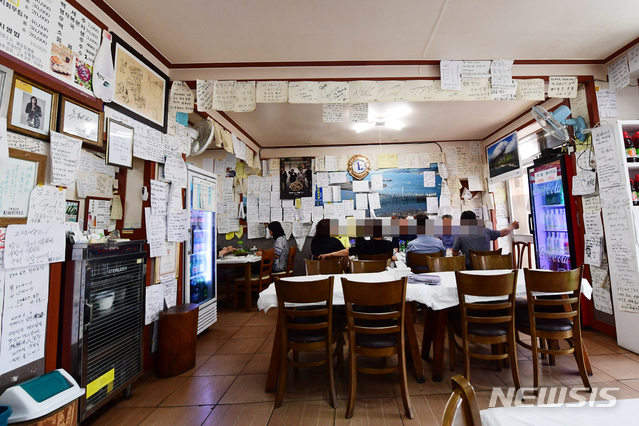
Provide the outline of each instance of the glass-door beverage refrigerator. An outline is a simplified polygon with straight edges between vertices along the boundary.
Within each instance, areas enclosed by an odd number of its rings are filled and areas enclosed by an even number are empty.
[[[573,269],[579,265],[583,264],[583,250],[580,237],[575,240],[575,236],[580,236],[577,221],[572,220],[576,212],[576,201],[571,193],[574,170],[570,156],[561,155],[538,159],[528,170],[532,213],[529,224],[534,236],[537,268],[555,271],[561,271]]]
[[[184,303],[194,303],[199,304],[198,334],[205,330],[217,320],[216,265],[216,202],[217,198],[216,177],[207,171],[189,165],[187,176],[187,192],[186,197],[190,218],[190,226],[189,235],[184,254]]]

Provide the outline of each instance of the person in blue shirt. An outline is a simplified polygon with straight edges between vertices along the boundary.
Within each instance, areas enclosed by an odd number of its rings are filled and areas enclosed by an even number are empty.
[[[457,256],[460,252],[464,254],[466,258],[465,261],[467,269],[471,269],[470,255],[469,250],[482,251],[491,251],[490,242],[502,237],[504,237],[512,233],[514,230],[519,228],[519,223],[515,220],[511,225],[501,230],[492,230],[484,227],[484,235],[471,235],[456,237],[453,247],[453,255]],[[466,211],[461,214],[461,219],[471,219],[476,220],[476,214],[472,211]]]
[[[446,249],[442,241],[438,238],[434,236],[428,235],[418,235],[415,239],[409,241],[407,246],[406,251],[410,253],[416,253],[420,254],[442,252],[442,256],[445,256]],[[428,219],[428,215],[421,213],[416,216],[416,220],[424,219]]]
[[[454,244],[455,238],[453,235],[447,234],[448,235],[444,235],[440,236],[440,238],[443,243],[445,248],[448,249],[452,249]],[[446,214],[442,216],[443,221],[444,220],[451,220],[453,219],[452,215],[448,214]]]

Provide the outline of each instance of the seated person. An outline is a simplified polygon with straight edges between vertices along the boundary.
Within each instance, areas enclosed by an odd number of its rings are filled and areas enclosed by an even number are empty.
[[[404,241],[407,245],[409,241],[411,241],[418,237],[415,235],[406,235],[402,234],[397,237],[392,237],[392,243],[396,253],[399,249],[400,241]],[[408,227],[408,223],[406,217],[402,216],[397,216],[400,221],[400,232]]]
[[[342,250],[345,248],[341,241],[338,238],[330,236],[330,219],[323,219],[317,224],[315,237],[313,237],[311,244],[311,252],[314,257],[317,257],[321,255]]]
[[[492,230],[484,227],[484,235],[471,235],[456,237],[453,247],[453,255],[457,256],[460,252],[464,254],[466,258],[465,261],[467,269],[471,269],[471,264],[469,250],[482,251],[491,251],[490,242],[502,237],[510,235],[514,230],[519,228],[519,223],[515,221],[509,226],[501,230]],[[472,211],[466,211],[461,214],[461,219],[471,219],[476,220],[476,214]]]
[[[270,235],[273,237],[274,241],[275,257],[272,272],[281,272],[286,270],[288,261],[289,248],[285,233],[280,223],[278,221],[269,223],[268,227]],[[260,257],[262,253],[261,250],[256,253]]]
[[[228,247],[223,247],[219,249],[218,254],[218,258],[220,258],[226,255],[227,254],[232,253],[235,249],[235,248],[231,246],[226,246]]]
[[[439,237],[442,241],[446,249],[452,249],[454,242],[455,238],[453,235],[447,234]],[[446,219],[451,220],[453,219],[452,215],[448,214],[446,214],[441,217],[447,222]]]
[[[352,255],[367,254],[373,255],[380,254],[384,254],[388,253],[392,255],[391,260],[395,261],[398,259],[392,254],[393,252],[392,242],[384,240],[381,235],[382,229],[374,228],[374,235],[370,240],[366,240],[362,237],[357,238],[355,246],[348,249],[345,248],[340,250],[318,256],[320,259],[324,259],[332,257],[347,257]]]

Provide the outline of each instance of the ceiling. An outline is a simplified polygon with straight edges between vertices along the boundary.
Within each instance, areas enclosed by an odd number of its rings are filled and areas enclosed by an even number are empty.
[[[206,0],[189,0],[180,4],[167,0],[142,1],[105,0],[173,65],[200,64],[204,67],[188,71],[193,80],[206,77],[207,67],[216,68],[216,64],[245,62],[256,68],[251,79],[274,78],[258,71],[269,62],[321,62],[325,68],[332,68],[329,75],[351,79],[365,79],[366,67],[331,66],[325,61],[480,60],[507,58],[521,60],[602,60],[638,37],[639,5],[638,0],[616,0],[612,2],[589,0],[538,0],[534,2],[495,0],[488,2],[473,0],[325,0],[321,2],[278,0],[265,1],[241,0],[214,3]],[[382,142],[481,140],[531,107],[534,102],[433,102],[409,103],[412,112],[402,120],[405,126],[401,131],[371,129],[355,134],[345,106],[343,123],[323,123],[321,104],[258,104],[256,111],[249,113],[227,113],[238,129],[249,135],[263,147],[366,144]],[[386,115],[398,103],[372,103],[370,115]],[[241,68],[230,68],[222,79],[248,79],[240,77]],[[279,79],[290,79],[297,68],[283,66]],[[307,67],[308,78],[317,80],[326,77]],[[393,74],[398,80],[410,76]]]

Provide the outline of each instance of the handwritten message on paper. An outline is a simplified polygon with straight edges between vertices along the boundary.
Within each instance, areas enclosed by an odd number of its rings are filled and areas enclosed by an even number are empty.
[[[457,61],[442,60],[440,63],[440,70],[441,86],[442,90],[462,90],[462,81],[461,77],[462,67],[462,61]]]
[[[256,88],[255,81],[248,81],[244,82],[237,82],[235,90],[235,101],[233,107],[233,112],[250,112],[256,110]]]
[[[19,267],[52,263],[64,261],[65,255],[65,228],[64,224],[34,224],[30,225],[10,225],[7,227],[4,258],[5,268],[15,268]]]
[[[590,267],[591,283],[593,290],[593,299],[596,310],[612,315],[613,313],[610,286],[610,282],[607,265],[602,265],[602,268],[591,265]]]
[[[146,287],[145,308],[145,325],[148,325],[155,321],[159,320],[159,313],[163,310],[164,302],[164,285],[162,283]]]
[[[573,176],[572,181],[572,195],[588,195],[592,194],[596,192],[596,172],[585,171],[578,175]]]
[[[44,356],[46,329],[47,308],[48,300],[32,304],[26,304],[14,309],[5,309],[2,318],[2,337],[0,345],[0,357],[3,361],[0,365],[0,374],[4,374],[28,364]]]
[[[175,113],[179,112],[190,113],[194,111],[194,96],[192,91],[187,84],[181,81],[174,81],[171,87],[170,92],[168,110],[171,113]]]
[[[349,100],[352,104],[359,103],[367,103],[376,101],[378,89],[378,85],[376,81],[352,81],[349,85]]]
[[[135,122],[134,127],[134,135],[133,156],[139,158],[158,163],[164,163],[165,153],[164,143],[161,132],[148,126],[138,122]]]
[[[491,64],[491,85],[493,88],[506,87],[506,88],[510,86],[512,81],[512,66],[515,60],[504,59],[499,60],[493,60]]]
[[[602,236],[596,235],[586,233],[584,236],[584,264],[592,265],[597,266],[601,266],[602,252]]]
[[[176,305],[177,301],[177,280],[173,274],[166,275],[161,275],[160,277],[161,285],[163,286],[164,294],[164,302],[166,303],[166,307],[170,308]]]
[[[8,269],[4,271],[5,285],[4,309],[12,309],[20,307],[26,304],[35,304],[48,301],[49,281],[49,265],[38,265],[19,268]]]
[[[377,102],[393,102],[404,101],[404,81],[378,81],[378,89]]]
[[[196,91],[197,107],[198,111],[205,111],[213,109],[213,80],[204,80],[196,79]]]
[[[153,215],[166,215],[167,211],[167,203],[170,189],[169,184],[157,180],[151,179],[150,182],[150,188],[151,210]]]
[[[628,58],[629,68],[631,73],[639,69],[639,46],[635,46],[635,47],[631,49],[628,53]]]
[[[592,134],[593,144],[597,161],[597,171],[600,188],[604,188],[617,187],[622,185],[621,174],[621,168],[620,159],[624,158],[619,153],[620,147],[613,134],[612,125],[605,125],[593,129]]]
[[[605,118],[618,117],[619,115],[617,103],[616,93],[613,91],[599,87],[596,87],[596,93],[597,103],[600,117]]]
[[[187,240],[190,221],[189,220],[189,213],[186,209],[176,212],[169,212],[167,220],[167,240],[170,242],[182,242]]]
[[[214,81],[213,98],[213,109],[220,111],[232,111],[235,101],[235,97],[236,81]]]
[[[620,58],[613,62],[611,66],[607,67],[609,84],[610,84],[610,89],[615,92],[622,89],[630,84],[630,80],[629,71],[628,61],[626,55],[622,55]]]
[[[328,123],[343,122],[343,104],[339,103],[328,103],[323,105],[323,122]]]
[[[461,73],[463,79],[474,78],[485,78],[490,77],[490,71],[491,61],[462,61],[462,66]]]
[[[328,82],[320,82],[318,88],[319,103],[349,103],[349,82]]]
[[[373,192],[368,194],[369,208],[372,209],[380,209],[381,207],[379,195],[379,193],[375,192]]]
[[[32,189],[36,183],[37,167],[37,163],[17,159],[7,158],[0,158],[0,195],[0,216],[4,217],[23,218],[27,216],[30,194]]]
[[[31,192],[27,222],[29,224],[64,224],[65,220],[66,202],[66,190],[52,186],[36,186]]]
[[[183,159],[171,156],[170,157],[166,157],[165,168],[164,170],[165,178],[178,187],[182,188],[186,188],[186,184],[187,174],[186,165]]]
[[[435,101],[434,80],[407,80],[404,85],[404,97],[405,101],[412,102]]]
[[[592,213],[587,213],[583,213],[585,231],[589,234],[603,237],[603,229],[600,212]]]
[[[544,79],[517,79],[517,85],[516,100],[544,100],[545,96]]]
[[[436,173],[433,171],[427,171],[423,172],[423,186],[426,188],[432,188],[436,186]]]
[[[462,89],[462,96],[464,101],[474,101],[491,100],[491,89],[490,84],[488,78],[481,79],[467,79],[463,81],[461,91]]]
[[[595,194],[590,196],[582,196],[582,209],[584,214],[589,213],[595,213],[599,214],[601,211],[601,206],[599,196]]]
[[[282,81],[266,81],[262,82],[257,82],[256,101],[259,103],[283,103],[288,101],[288,82]]]
[[[36,139],[26,136],[10,132],[7,132],[8,143],[8,147],[18,149],[24,151],[47,155],[49,151],[49,146],[44,141]]]
[[[152,215],[150,206],[145,209],[146,236],[150,249],[150,257],[155,257],[162,256],[164,250],[164,246],[166,238],[166,221],[164,216]]]
[[[504,83],[498,87],[492,86],[491,89],[491,96],[492,100],[499,101],[513,101],[517,100],[516,95],[517,94],[518,80],[512,80],[508,83]]]
[[[576,96],[578,83],[577,77],[550,77],[549,80],[548,97],[553,98],[573,98]]]
[[[318,103],[319,95],[319,82],[303,82],[290,82],[288,87],[289,93],[289,103],[297,104],[300,103]]]

